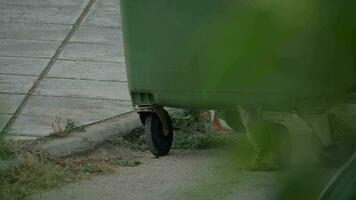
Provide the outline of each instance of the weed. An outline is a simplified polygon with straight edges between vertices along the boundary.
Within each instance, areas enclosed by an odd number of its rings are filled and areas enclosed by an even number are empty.
[[[143,128],[138,128],[123,136],[116,136],[109,139],[107,141],[114,145],[118,145],[125,146],[131,149],[136,150],[142,151],[146,150],[146,145],[145,136]]]
[[[120,166],[129,167],[134,167],[141,164],[141,162],[139,161],[133,160],[117,159],[119,160],[115,160],[114,159],[113,164]]]
[[[68,177],[72,177],[73,175],[70,170],[61,167],[53,162],[49,162],[45,160],[38,160],[36,157],[29,156],[25,159],[25,163],[20,167],[13,168],[7,171],[0,172],[0,199],[23,199],[29,195],[33,194],[39,191],[45,190],[49,190],[55,187],[57,187],[64,182],[69,181]]]
[[[128,134],[124,135],[123,138],[125,140],[131,143],[133,143],[141,146],[145,144],[145,136],[143,128],[138,128],[134,130]]]
[[[69,119],[66,120],[65,125],[65,126],[63,124],[61,118],[57,117],[56,118],[52,123],[52,127],[53,133],[52,131],[51,136],[62,137],[68,136],[68,135],[74,131],[85,132],[85,128],[73,120]],[[62,127],[64,126],[64,128]]]
[[[220,147],[228,141],[227,137],[210,132],[211,130],[210,116],[208,112],[203,112],[192,110],[187,110],[180,113],[176,113],[172,114],[172,120],[175,131],[174,147],[180,149],[203,149]]]
[[[12,199],[21,200],[29,197],[29,196],[42,191],[47,191],[67,183],[83,179],[88,179],[93,174],[111,174],[114,170],[114,166],[137,166],[141,162],[128,160],[124,160],[118,157],[113,157],[101,159],[85,157],[80,157],[61,159],[55,159],[50,157],[44,152],[42,152],[39,146],[41,145],[41,140],[37,140],[33,141],[29,141],[16,143],[12,144],[13,150],[25,160],[24,164],[21,166],[0,172],[0,200],[8,200]]]
[[[5,140],[1,138],[1,135],[0,138],[0,160],[10,160],[15,158],[16,157],[15,153],[11,150],[10,145],[8,142],[4,141]]]
[[[180,131],[176,131],[175,134],[174,147],[178,149],[200,149],[217,148],[225,146],[229,141],[231,139],[229,135],[222,136],[214,133],[206,133],[194,132]]]
[[[205,112],[200,112],[193,110],[187,110],[183,112],[179,112],[171,113],[172,118],[172,122],[175,130],[174,143],[174,148],[181,149],[203,149],[219,147],[226,143],[228,139],[224,135],[220,135],[210,132],[210,119]],[[122,137],[115,137],[109,141],[114,144],[126,145],[133,149],[146,150],[146,144],[144,130],[143,128],[139,128],[126,135]]]
[[[186,110],[186,111],[178,113],[172,113],[172,119],[173,127],[178,130],[190,131],[207,132],[209,131],[211,127],[210,123],[210,119],[208,115],[206,113],[193,110]]]
[[[112,167],[109,163],[102,161],[97,161],[93,162],[89,162],[87,163],[81,168],[82,172],[93,174],[94,173],[105,174],[109,174],[113,172],[113,168]]]

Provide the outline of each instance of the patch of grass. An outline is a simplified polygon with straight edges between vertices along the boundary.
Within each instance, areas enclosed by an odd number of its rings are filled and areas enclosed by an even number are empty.
[[[220,147],[224,146],[228,142],[230,135],[220,135],[210,132],[210,119],[206,112],[202,112],[193,110],[185,110],[187,111],[171,113],[173,126],[175,130],[174,143],[173,147],[177,149],[204,149]],[[141,127],[122,137],[116,137],[111,139],[110,141],[112,144],[125,145],[133,149],[138,150],[147,150],[146,145],[144,129]]]
[[[42,140],[35,140],[33,141],[29,141],[14,143],[12,146],[17,155],[21,156],[25,161],[24,165],[5,171],[0,172],[0,200],[22,200],[36,193],[53,189],[64,184],[83,179],[88,179],[94,174],[109,174],[114,172],[114,167],[118,165],[125,166],[137,166],[141,162],[128,160],[124,160],[118,157],[103,158],[99,158],[87,156],[83,156],[63,159],[55,159],[50,157],[39,149]]]
[[[128,134],[124,136],[116,136],[109,139],[107,141],[114,145],[120,145],[125,146],[129,148],[134,150],[143,151],[147,149],[146,146],[145,136],[144,131],[142,128],[139,128],[134,130]]]
[[[178,130],[193,131],[195,131],[205,133],[209,131],[211,127],[210,120],[210,116],[203,112],[194,110],[186,110],[186,111],[178,113],[172,113],[171,118],[172,116],[172,123],[174,128]]]
[[[0,160],[10,160],[16,158],[16,157],[15,153],[11,150],[10,144],[2,139],[0,135]]]
[[[72,173],[70,169],[63,168],[53,162],[49,162],[45,160],[38,160],[32,156],[28,156],[25,160],[25,164],[20,167],[13,168],[7,171],[0,172],[0,199],[6,200],[15,199],[24,199],[30,195],[40,191],[52,189],[59,186],[64,182],[72,181],[75,177]]]
[[[67,158],[69,159],[65,159],[57,160],[56,163],[65,169],[70,169],[73,174],[77,175],[82,178],[88,178],[90,174],[109,174],[113,172],[113,169],[111,165],[111,160],[109,159],[97,159],[81,158],[77,158],[73,159]]]
[[[210,116],[208,112],[204,112],[193,110],[187,110],[180,113],[172,113],[172,120],[175,131],[174,143],[174,147],[180,149],[203,149],[214,148],[224,146],[224,144],[228,142],[227,135],[220,135],[210,132],[211,130]]]
[[[130,167],[134,167],[139,165],[142,164],[140,161],[133,160],[119,159],[118,160],[114,160],[113,163],[114,164],[119,166]]]
[[[9,160],[15,158],[16,158],[15,152],[12,149],[11,151],[10,143],[7,142],[1,139],[0,140],[0,160]]]
[[[223,147],[228,143],[231,138],[229,135],[220,135],[213,133],[188,132],[186,131],[176,131],[175,133],[174,146],[175,148],[180,149],[203,149],[216,148]]]
[[[109,174],[113,172],[113,168],[112,167],[109,163],[100,161],[96,161],[98,162],[93,162],[87,163],[87,164],[83,166],[81,170],[86,173],[90,173],[91,174],[96,173],[105,174]]]
[[[65,125],[62,124],[62,119],[57,117],[52,123],[52,127],[53,131],[50,135],[50,136],[59,137],[65,137],[67,136],[74,131],[85,132],[85,128],[73,120],[69,119],[65,120]],[[64,127],[64,128],[61,127],[65,126]]]
[[[146,142],[145,140],[145,136],[143,126],[142,128],[138,128],[134,130],[128,134],[124,135],[123,138],[125,140],[131,143],[132,143],[142,146],[143,144],[144,146]]]

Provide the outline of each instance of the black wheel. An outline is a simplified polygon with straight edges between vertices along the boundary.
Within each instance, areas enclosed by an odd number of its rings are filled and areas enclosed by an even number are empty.
[[[167,155],[170,150],[172,146],[173,136],[173,129],[171,120],[168,113],[164,110],[165,114],[168,131],[168,135],[164,135],[164,131],[163,129],[162,122],[159,117],[155,113],[151,113],[146,116],[145,126],[146,140],[149,149],[153,155],[158,156],[162,156]]]
[[[332,137],[333,142],[333,146],[329,148],[324,148],[322,151],[322,159],[327,167],[338,167],[345,163],[351,156],[355,150],[354,131],[349,124],[348,124],[343,120],[334,114],[329,115],[329,120]]]

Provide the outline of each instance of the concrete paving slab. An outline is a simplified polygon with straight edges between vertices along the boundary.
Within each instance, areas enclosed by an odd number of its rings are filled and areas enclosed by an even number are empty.
[[[0,6],[0,21],[5,21],[28,22],[46,23],[65,24],[74,24],[76,20],[81,14],[82,10],[78,8],[61,8],[49,7],[45,8],[41,7],[32,7],[10,6]]]
[[[123,46],[115,45],[94,44],[82,43],[69,43],[65,48],[62,53],[60,57],[60,59],[80,60],[89,61],[99,61],[118,62],[122,62],[124,59],[124,53],[122,47]]]
[[[122,47],[123,42],[121,29],[117,28],[113,28],[93,27],[87,27],[83,26],[76,32],[71,40],[71,42],[76,42],[95,43],[104,44],[121,45]]]
[[[5,126],[7,122],[8,122],[11,117],[11,115],[9,114],[0,114],[0,130],[2,130]]]
[[[120,27],[121,25],[120,21],[121,21],[120,13],[119,10],[91,10],[87,18],[83,24],[85,26],[107,27]]]
[[[4,57],[0,57],[0,73],[6,74],[19,75],[29,75],[38,76],[46,66],[48,64],[49,60],[49,59],[26,58]]]
[[[51,125],[56,119],[56,117],[50,116],[41,116],[23,115],[19,115],[12,127],[11,127],[7,133],[10,135],[25,136],[47,136],[52,132],[53,132]],[[98,119],[83,120],[81,119],[75,118],[71,116],[68,116],[68,118],[62,119],[63,123],[63,126],[65,126],[64,124],[67,119],[71,119],[80,124],[87,124],[92,123],[98,121]]]
[[[102,10],[119,10],[120,8],[120,1],[118,0],[98,0],[94,6],[93,8],[95,9]]]
[[[0,39],[1,48],[0,49],[0,56],[15,56],[34,57],[49,58],[53,56],[56,50],[60,45],[60,42],[55,42],[33,41],[29,41],[10,39]]]
[[[99,0],[72,39],[70,43],[66,45],[60,59],[56,61],[49,73],[47,78],[43,80],[22,111],[7,132],[14,138],[29,138],[45,136],[52,132],[51,124],[57,116],[64,120],[69,119],[85,124],[96,122],[112,116],[132,110],[126,79],[120,27],[119,5],[118,0]],[[0,0],[0,105],[9,104],[0,113],[0,129],[5,125],[11,116],[2,113],[13,113],[24,98],[28,91],[41,73],[82,12],[89,0]]]
[[[122,81],[127,81],[126,72],[124,63],[115,63],[95,62],[73,61],[58,60],[54,65],[48,75],[48,77],[68,78],[79,79],[103,80]]]
[[[24,98],[25,96],[26,95],[12,94],[0,94],[0,113],[5,113],[10,114],[15,112],[17,108],[20,104]]]
[[[21,6],[40,7],[59,7],[64,8],[62,7],[67,7],[84,8],[86,4],[90,0],[59,0],[61,1],[57,0],[1,0],[0,3],[1,6]]]
[[[0,39],[13,39],[30,40],[53,41],[63,41],[66,35],[68,34],[72,27],[71,25],[48,24],[38,23],[11,22],[0,22]]]
[[[130,98],[127,83],[123,82],[96,81],[88,80],[81,80],[59,79],[54,79],[50,78],[42,81],[38,89],[34,92],[39,95],[52,96],[75,97],[91,98],[98,99],[106,99],[115,100],[130,101]]]
[[[104,119],[128,112],[132,110],[131,103],[127,102],[114,101],[110,100],[99,100],[79,98],[50,97],[38,96],[31,97],[23,111],[22,114],[31,115],[37,115],[56,116],[60,117],[64,119],[68,116],[74,117],[80,119]]]
[[[26,94],[32,86],[37,79],[37,77],[33,76],[28,76],[8,75],[1,75],[0,73],[0,92],[3,93],[15,93]]]

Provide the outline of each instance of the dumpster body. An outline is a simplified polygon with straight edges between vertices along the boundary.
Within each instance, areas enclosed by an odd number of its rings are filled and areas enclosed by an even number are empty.
[[[328,2],[321,0],[278,0],[268,1],[258,0],[252,1],[240,0],[121,0],[121,12],[128,83],[133,105],[137,107],[145,128],[147,144],[154,155],[158,156],[167,154],[172,145],[173,127],[168,114],[162,106],[186,108],[237,110],[237,105],[246,106],[260,105],[265,110],[294,110],[305,105],[310,108],[328,106],[355,88],[356,84],[356,70],[355,63],[356,41],[355,37],[356,27],[356,15],[348,0]],[[320,130],[329,129],[324,117],[325,122]]]
[[[318,0],[290,1],[277,0],[272,2],[256,1],[212,0],[181,0],[177,1],[157,0],[153,1],[135,0],[121,0],[125,50],[129,87],[134,105],[152,105],[156,104],[164,106],[199,108],[229,108],[241,104],[260,104],[266,109],[293,109],[299,100],[314,98],[333,98],[344,94],[356,85],[354,57],[355,40],[351,35],[355,28],[353,19],[347,13],[347,9],[340,9],[345,3],[324,3]]]

